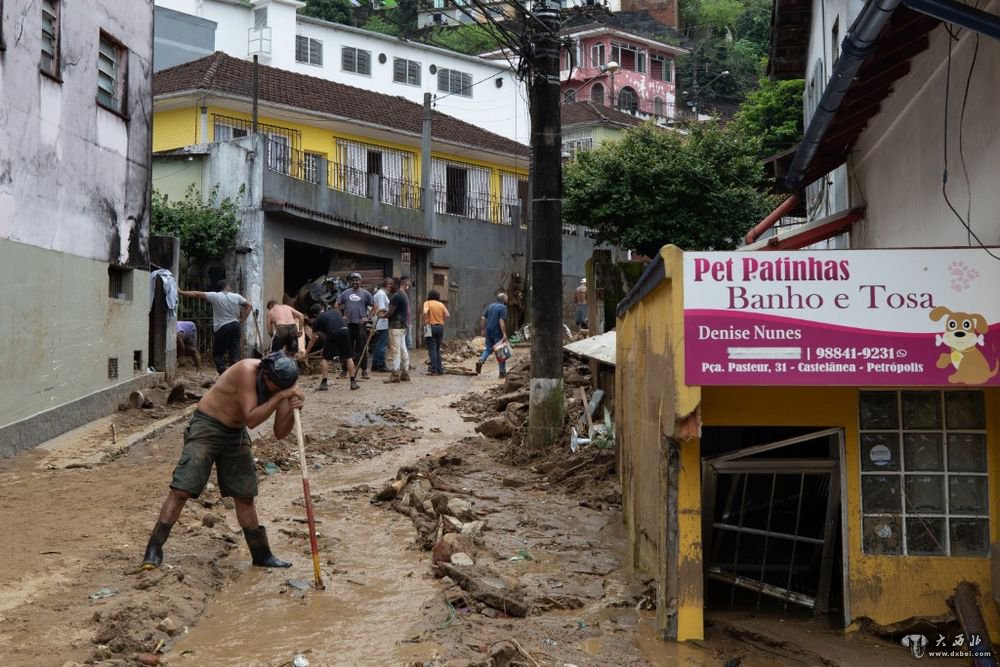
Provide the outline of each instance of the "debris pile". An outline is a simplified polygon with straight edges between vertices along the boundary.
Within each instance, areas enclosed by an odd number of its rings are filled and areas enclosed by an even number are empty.
[[[362,414],[353,422],[342,422],[332,432],[316,435],[304,434],[307,463],[316,466],[335,461],[370,459],[380,454],[414,442],[420,437],[419,428],[411,425],[417,423],[414,415],[400,408],[386,406],[371,413]],[[277,472],[269,467],[274,466],[281,471],[297,469],[299,465],[297,447],[292,434],[279,441],[269,432],[256,439],[254,450],[258,470],[267,473]]]

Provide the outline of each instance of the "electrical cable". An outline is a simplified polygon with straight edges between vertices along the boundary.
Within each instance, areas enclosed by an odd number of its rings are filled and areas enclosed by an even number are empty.
[[[985,244],[971,227],[971,220],[964,219],[952,202],[947,192],[948,176],[948,145],[949,109],[951,82],[951,68],[953,45],[954,40],[953,33],[949,30],[946,72],[943,119],[944,123],[943,140],[943,160],[944,164],[941,191],[946,204],[970,237],[991,257],[1000,261],[1000,257],[996,254]],[[974,52],[969,74],[967,78],[967,87],[964,95],[961,114],[964,116],[966,104],[968,97],[968,90],[978,55],[978,40],[976,41],[977,48]],[[971,181],[969,181],[969,209],[971,214]]]

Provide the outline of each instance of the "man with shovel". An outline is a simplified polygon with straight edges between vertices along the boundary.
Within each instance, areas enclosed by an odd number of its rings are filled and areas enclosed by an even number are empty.
[[[272,554],[265,529],[259,522],[254,502],[258,487],[248,428],[255,428],[275,414],[273,432],[278,440],[288,435],[294,426],[293,411],[301,409],[305,397],[297,386],[298,364],[282,352],[276,352],[259,359],[242,360],[227,369],[199,402],[185,433],[183,450],[173,473],[170,489],[148,542],[142,565],[142,569],[156,569],[162,564],[163,546],[188,499],[198,497],[208,483],[213,464],[216,468],[221,496],[233,498],[238,522],[242,529],[255,565],[266,567],[289,567],[290,563],[280,560]]]

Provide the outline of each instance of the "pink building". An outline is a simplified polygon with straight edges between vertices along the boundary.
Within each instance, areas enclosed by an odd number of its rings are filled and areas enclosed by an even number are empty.
[[[564,100],[587,101],[662,122],[675,117],[675,56],[688,53],[687,49],[596,22],[564,28],[561,35],[573,45],[562,50],[560,78]]]

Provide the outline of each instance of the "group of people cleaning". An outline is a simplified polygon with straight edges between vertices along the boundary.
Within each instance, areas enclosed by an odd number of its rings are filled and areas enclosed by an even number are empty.
[[[363,379],[369,375],[365,363],[368,343],[380,331],[386,332],[392,374],[386,382],[409,381],[409,358],[406,342],[410,305],[405,293],[408,278],[387,278],[376,295],[361,288],[361,275],[352,272],[349,277],[350,288],[339,294],[336,307],[312,306],[308,317],[292,308],[272,302],[268,304],[267,330],[272,334],[271,352],[262,358],[239,359],[239,331],[250,310],[250,304],[222,281],[217,292],[180,291],[185,296],[206,299],[213,307],[213,358],[221,375],[200,400],[185,431],[183,447],[165,499],[148,540],[141,567],[148,571],[162,566],[164,545],[186,502],[204,492],[214,465],[221,495],[233,498],[236,515],[256,567],[287,568],[292,564],[273,555],[265,527],[260,524],[255,505],[258,485],[248,428],[255,428],[274,415],[273,434],[281,440],[293,429],[295,411],[302,409],[306,397],[299,387],[296,355],[309,354],[322,336],[322,378],[318,390],[328,389],[329,362],[339,357],[345,364],[344,374],[350,374],[351,389],[357,389],[357,370],[360,365]],[[425,335],[431,355],[430,375],[443,375],[440,348],[448,312],[437,292],[431,290],[424,305]],[[496,348],[506,344],[507,296],[501,292],[480,318],[481,331],[486,339],[486,346],[476,365],[477,375]],[[299,336],[307,319],[314,332],[305,350],[300,351]],[[506,375],[505,359],[497,354],[501,377]],[[365,335],[365,324],[375,318],[374,332]],[[232,365],[224,365],[228,353]]]

